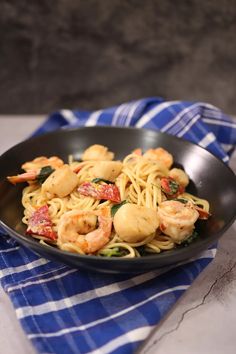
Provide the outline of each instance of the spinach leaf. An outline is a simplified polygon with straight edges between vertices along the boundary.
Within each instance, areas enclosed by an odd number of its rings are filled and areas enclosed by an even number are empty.
[[[127,203],[127,201],[125,200],[121,202],[121,203],[113,205],[111,209],[111,215],[113,218],[115,214],[121,206]]]
[[[43,167],[42,167],[37,177],[37,181],[41,184],[43,184],[44,181],[48,178],[51,173],[55,171],[55,169],[54,169],[50,166],[45,166]]]
[[[90,182],[95,183],[104,182],[108,184],[114,184],[114,182],[101,178],[95,178]]]
[[[195,229],[190,237],[189,237],[180,244],[181,247],[186,247],[195,240],[198,236],[198,233]]]
[[[124,249],[117,247],[116,247],[109,249],[105,249],[99,252],[101,253],[98,253],[102,256],[109,257],[121,257],[127,254],[127,251]]]
[[[139,252],[140,256],[147,256],[148,254],[148,253],[145,248],[145,245],[137,247],[137,251]]]
[[[176,198],[172,199],[172,200],[180,202],[184,204],[188,203],[188,200],[183,198]]]
[[[179,188],[179,184],[176,182],[172,180],[169,181],[170,193],[168,193],[172,195],[177,193]]]
[[[176,194],[179,190],[179,185],[176,181],[169,177],[163,177],[161,180],[161,188],[164,193],[171,196]]]

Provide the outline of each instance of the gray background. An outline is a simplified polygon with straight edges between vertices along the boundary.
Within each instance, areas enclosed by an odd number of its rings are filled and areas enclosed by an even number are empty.
[[[96,109],[147,96],[162,96],[168,99],[200,100],[212,103],[232,114],[236,113],[235,99],[236,75],[235,69],[236,59],[236,1],[224,0],[191,0],[187,1],[159,0],[46,0],[0,0],[0,113],[47,113],[60,108],[71,108]]]

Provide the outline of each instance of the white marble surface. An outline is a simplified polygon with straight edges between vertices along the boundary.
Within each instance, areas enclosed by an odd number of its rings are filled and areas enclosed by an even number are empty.
[[[219,243],[217,254],[214,260],[197,279],[157,327],[139,351],[140,354],[236,354],[236,338],[235,334],[236,322],[236,241],[236,222],[232,227],[228,230]],[[0,311],[1,315],[0,326],[0,352],[6,354],[35,354],[34,350],[24,334],[16,318],[15,313],[9,300],[5,294],[0,288]],[[44,116],[34,116],[28,117],[22,116],[14,117],[0,116],[0,153],[27,137],[43,120]],[[231,163],[232,168],[236,171],[236,155],[235,153]]]

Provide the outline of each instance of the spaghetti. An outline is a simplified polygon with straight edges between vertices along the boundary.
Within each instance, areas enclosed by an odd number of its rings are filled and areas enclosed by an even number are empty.
[[[24,188],[22,198],[24,209],[23,223],[27,225],[27,234],[40,240],[42,244],[58,247],[63,250],[81,254],[127,258],[140,257],[147,254],[153,254],[172,249],[189,239],[193,233],[196,221],[200,218],[206,220],[209,216],[209,203],[184,191],[190,180],[182,169],[172,168],[173,156],[162,148],[150,149],[143,154],[141,150],[137,149],[125,157],[123,161],[113,161],[114,155],[107,147],[100,145],[93,145],[84,151],[81,162],[75,161],[71,155],[67,164],[57,157],[39,157],[21,166],[26,172],[15,176],[6,177],[11,183],[28,182],[28,186]]]

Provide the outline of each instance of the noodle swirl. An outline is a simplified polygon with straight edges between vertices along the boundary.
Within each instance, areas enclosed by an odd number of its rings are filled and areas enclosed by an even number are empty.
[[[101,256],[128,258],[140,257],[144,254],[154,254],[173,249],[177,245],[189,238],[193,232],[195,221],[203,215],[204,220],[209,217],[209,202],[184,191],[189,179],[184,171],[176,168],[170,170],[173,158],[166,150],[160,148],[148,150],[144,155],[138,149],[126,156],[122,162],[110,161],[115,155],[102,145],[95,145],[88,148],[84,153],[84,161],[78,162],[73,160],[73,156],[69,156],[69,165],[65,164],[57,157],[41,157],[24,164],[25,174],[8,177],[9,181],[13,183],[26,181],[30,184],[24,188],[22,196],[22,204],[24,208],[24,215],[21,221],[28,226],[27,233],[40,240],[43,245],[54,245],[64,250],[80,254],[94,254]],[[40,184],[38,178],[44,168],[44,173],[49,173],[44,182]],[[184,221],[187,214],[190,221]],[[31,170],[26,170],[29,165]],[[102,151],[102,155],[97,151]]]

